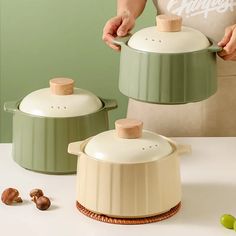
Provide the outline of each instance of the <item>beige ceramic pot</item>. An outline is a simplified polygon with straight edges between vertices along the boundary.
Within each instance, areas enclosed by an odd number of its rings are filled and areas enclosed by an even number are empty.
[[[190,147],[186,145],[178,145],[171,140],[146,130],[142,130],[142,122],[136,120],[124,119],[116,121],[116,130],[112,130],[104,132],[84,141],[71,143],[68,148],[69,153],[78,155],[79,159],[77,169],[77,202],[89,210],[96,213],[121,218],[136,218],[147,217],[160,214],[168,211],[175,206],[181,201],[181,185],[179,161],[179,155],[189,151]]]

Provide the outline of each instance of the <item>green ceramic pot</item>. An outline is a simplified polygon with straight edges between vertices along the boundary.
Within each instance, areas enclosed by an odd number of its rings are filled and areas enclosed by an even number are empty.
[[[103,105],[98,111],[85,115],[74,117],[45,117],[32,115],[21,111],[19,107],[21,101],[5,103],[5,110],[9,112],[13,113],[13,158],[19,165],[27,169],[35,171],[53,174],[67,174],[76,172],[77,159],[75,156],[68,154],[67,149],[69,143],[85,139],[108,129],[108,111],[117,107],[117,104],[115,100],[100,99]]]
[[[158,32],[155,27],[149,27],[129,36],[120,38],[120,37],[115,38],[113,42],[115,44],[121,46],[119,84],[119,88],[122,94],[134,99],[150,103],[169,104],[180,104],[200,101],[206,99],[215,93],[217,89],[216,54],[222,49],[211,40],[202,35],[198,31],[184,26],[180,32],[174,32],[175,36],[177,33],[176,41],[172,32]],[[201,40],[193,37],[195,33]],[[195,40],[188,38],[189,34]],[[202,39],[202,45],[198,45]],[[194,50],[199,47],[202,50]],[[132,43],[136,48],[130,46]],[[186,40],[186,45],[182,40]],[[191,44],[191,40],[196,41]],[[156,50],[161,52],[153,52]],[[165,51],[169,51],[167,54]]]

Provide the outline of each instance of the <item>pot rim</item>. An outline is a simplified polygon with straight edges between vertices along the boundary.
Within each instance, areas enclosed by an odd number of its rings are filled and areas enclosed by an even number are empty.
[[[113,40],[113,44],[116,45],[118,45],[122,47],[125,47],[132,51],[142,54],[160,55],[169,55],[167,56],[174,55],[183,55],[205,53],[205,51],[210,52],[208,53],[220,52],[223,48],[217,45],[217,43],[212,39],[208,37],[207,37],[210,42],[210,43],[209,47],[200,50],[188,52],[171,53],[153,52],[144,51],[132,48],[129,46],[127,44],[131,35],[131,34],[126,35],[128,36],[122,37],[117,37]]]
[[[172,152],[171,153],[156,160],[147,161],[137,162],[124,162],[118,163],[120,162],[114,162],[106,160],[101,160],[94,157],[90,156],[84,151],[86,146],[89,141],[93,136],[89,138],[79,142],[79,153],[77,154],[78,158],[82,155],[86,156],[87,158],[92,159],[96,161],[114,165],[135,165],[151,163],[162,161],[164,161],[170,158],[178,157],[180,155],[191,152],[191,146],[186,144],[178,144],[174,141],[171,139],[164,136],[160,135],[161,137],[169,142],[172,148]]]
[[[106,110],[104,111],[108,111],[114,109],[118,107],[117,102],[115,99],[108,99],[102,98],[98,96],[98,97],[102,103],[102,107],[98,110],[88,114],[78,116],[60,117],[53,117],[41,116],[28,113],[24,112],[19,109],[19,106],[23,98],[19,100],[15,101],[7,102],[4,104],[4,110],[9,112],[13,112],[13,113],[17,112],[22,114],[33,118],[50,119],[65,119],[76,118],[80,117],[81,118],[85,118],[100,112]],[[9,109],[7,108],[7,104],[11,104],[13,108],[14,109]]]

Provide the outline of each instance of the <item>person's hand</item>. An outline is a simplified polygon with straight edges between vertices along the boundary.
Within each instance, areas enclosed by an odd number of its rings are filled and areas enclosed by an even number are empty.
[[[103,40],[108,46],[117,51],[121,50],[120,49],[120,47],[116,45],[115,46],[112,42],[115,37],[118,36],[123,37],[121,36],[126,36],[130,30],[134,27],[135,22],[135,18],[128,12],[123,12],[123,13],[115,17],[108,20],[104,27],[103,32]]]
[[[223,48],[223,50],[217,54],[221,57],[221,58],[225,60],[229,60],[236,61],[236,24],[230,26],[225,29],[225,34],[221,41],[218,44],[219,46]]]

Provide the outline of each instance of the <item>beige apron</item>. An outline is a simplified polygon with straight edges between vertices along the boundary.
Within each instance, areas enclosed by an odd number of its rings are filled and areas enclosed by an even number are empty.
[[[217,58],[218,74],[218,92],[205,101],[181,105],[166,105],[150,104],[137,101],[130,99],[128,107],[127,117],[143,120],[145,128],[164,135],[173,137],[182,136],[236,136],[236,62],[228,61],[224,61],[220,58]],[[225,27],[236,23],[236,0],[228,0],[222,1],[210,0],[159,0],[154,2],[159,13],[170,13],[182,15],[184,24],[198,29],[206,35],[218,42],[223,37],[224,33]]]

